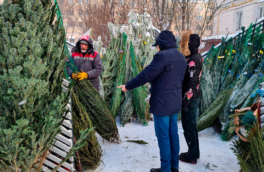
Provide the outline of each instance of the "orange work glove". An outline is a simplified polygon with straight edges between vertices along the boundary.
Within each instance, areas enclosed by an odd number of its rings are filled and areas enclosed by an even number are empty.
[[[78,75],[76,73],[72,73],[71,78],[72,76],[72,80],[73,78],[76,82],[77,80]]]
[[[82,71],[77,74],[78,76],[77,77],[79,81],[80,79],[80,81],[84,79],[88,79],[88,74],[85,72]]]

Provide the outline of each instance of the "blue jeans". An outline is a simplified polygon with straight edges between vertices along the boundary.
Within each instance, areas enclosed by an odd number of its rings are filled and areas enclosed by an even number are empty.
[[[160,153],[161,167],[162,172],[170,172],[172,166],[175,170],[179,168],[179,148],[180,150],[179,143],[178,129],[177,122],[177,114],[169,116],[165,116],[155,115],[154,113],[154,120],[155,130],[156,136],[158,140],[158,144],[160,149]]]

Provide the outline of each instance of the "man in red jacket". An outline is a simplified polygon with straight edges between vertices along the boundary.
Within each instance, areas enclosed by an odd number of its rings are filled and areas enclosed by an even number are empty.
[[[90,36],[83,35],[76,44],[75,50],[76,51],[72,53],[72,57],[74,60],[74,62],[80,72],[76,74],[74,70],[73,72],[70,67],[67,67],[67,72],[69,76],[71,76],[72,79],[77,80],[81,80],[86,79],[90,80],[91,84],[99,91],[99,76],[102,72],[103,64],[102,66],[102,61],[100,55],[100,54],[93,50],[93,42]]]

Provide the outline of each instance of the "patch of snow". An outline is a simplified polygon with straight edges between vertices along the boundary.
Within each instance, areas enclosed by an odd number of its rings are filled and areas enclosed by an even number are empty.
[[[264,0],[261,0],[256,3],[259,3],[264,2]]]
[[[91,27],[88,31],[83,34],[84,35],[91,36],[92,30],[92,29]]]
[[[151,37],[151,34],[148,32],[146,32],[146,37]]]
[[[259,19],[258,19],[256,23],[257,23],[264,20],[264,17],[263,17]],[[262,0],[263,1],[264,3],[264,0]]]
[[[160,160],[158,144],[154,129],[154,122],[150,121],[148,126],[144,126],[135,122],[126,124],[125,127],[121,127],[119,122],[117,119],[117,124],[121,140],[122,140],[121,144],[106,142],[98,135],[97,136],[99,142],[105,154],[102,158],[103,163],[95,170],[87,170],[84,172],[145,172],[150,171],[151,168],[160,168]],[[213,170],[219,172],[235,172],[240,170],[236,157],[230,149],[233,140],[226,142],[221,141],[219,134],[215,133],[214,128],[209,128],[199,132],[199,140],[201,156],[196,165],[189,164],[181,162],[179,164],[179,171],[190,172],[194,171],[197,172],[210,172]],[[187,145],[183,133],[181,122],[180,120],[178,123],[178,130],[180,142],[180,152],[187,152]],[[149,143],[145,145],[128,142],[125,140],[143,140]],[[209,169],[205,167],[207,166],[211,165]],[[237,135],[234,139],[238,139]]]
[[[155,27],[153,25],[153,29],[160,33],[161,31]]]
[[[199,48],[199,49],[203,49],[205,46],[205,42],[201,42],[201,44]]]
[[[149,13],[145,12],[144,11],[144,16],[149,17],[151,17]]]
[[[122,25],[120,29],[120,33],[127,32],[129,28],[127,25]]]
[[[128,17],[129,17],[135,14],[133,9],[131,9],[127,16]]]
[[[227,35],[218,35],[214,36],[206,37],[202,39],[203,41],[213,39],[221,39],[222,37],[226,38],[227,36],[227,40],[226,40],[227,42],[230,38],[235,37],[238,35],[240,34],[238,33],[242,33],[242,30],[238,31],[236,33]],[[264,17],[263,17],[259,19],[254,23],[251,24],[254,24],[258,23],[264,20]],[[208,51],[203,53],[200,55],[204,56],[208,53]],[[219,44],[215,46],[215,48],[219,47],[221,44],[220,42]],[[263,1],[264,1],[264,0],[260,0]]]
[[[201,40],[206,41],[204,40],[218,39],[226,38],[229,39],[237,35],[235,34],[230,34],[228,35],[218,35],[207,37],[205,37]]]

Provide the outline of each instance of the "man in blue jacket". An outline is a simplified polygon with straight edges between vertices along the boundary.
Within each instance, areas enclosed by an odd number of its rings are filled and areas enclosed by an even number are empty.
[[[179,162],[179,140],[177,122],[177,113],[180,112],[182,104],[182,85],[187,66],[186,58],[178,51],[175,38],[171,31],[165,30],[160,33],[156,39],[156,43],[152,46],[157,46],[159,52],[155,54],[152,61],[141,73],[126,84],[118,87],[125,91],[130,90],[143,85],[149,82],[151,83],[150,94],[151,92],[150,107],[150,113],[152,113],[154,117],[155,131],[158,141],[160,152],[161,168],[155,169],[151,169],[151,172],[178,172]]]

